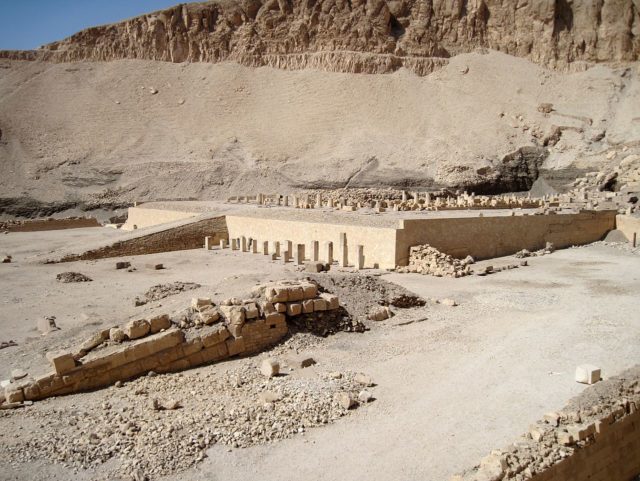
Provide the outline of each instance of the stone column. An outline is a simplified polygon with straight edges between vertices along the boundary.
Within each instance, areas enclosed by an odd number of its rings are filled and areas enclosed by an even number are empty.
[[[212,237],[210,236],[205,236],[204,247],[205,250],[211,250],[212,246]]]
[[[245,236],[241,236],[240,241],[241,246],[241,250],[242,252],[246,252],[248,251],[247,244],[247,239]]]
[[[319,192],[316,196],[315,208],[322,208],[322,197],[320,193]]]
[[[269,247],[268,249],[269,242],[267,241],[263,241],[262,252],[263,250],[263,255],[268,255],[269,253]]]
[[[319,260],[319,242],[317,241],[312,241],[311,244],[311,253],[310,257],[312,262],[318,262]]]
[[[226,249],[227,247],[227,240],[225,239],[221,239],[220,242],[220,249]]]
[[[251,239],[251,250],[253,254],[258,254],[258,243],[256,239]]]
[[[238,250],[238,239],[234,238],[232,238],[231,241],[231,249],[234,250]]]
[[[293,250],[293,245],[292,241],[288,240],[286,240],[282,242],[283,248],[286,251],[288,251],[290,256],[292,256]]]
[[[290,206],[289,205],[289,196],[287,195],[285,195],[283,199],[283,205],[286,207]]]
[[[284,264],[288,263],[290,258],[290,251],[286,250],[282,253],[282,257],[281,259]]]

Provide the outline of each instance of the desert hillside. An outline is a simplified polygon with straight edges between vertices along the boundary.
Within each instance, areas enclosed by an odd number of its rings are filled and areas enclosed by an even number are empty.
[[[456,187],[483,192],[526,191],[540,175],[559,190],[588,171],[612,169],[637,151],[640,140],[640,71],[638,67],[638,9],[635,3],[609,0],[588,8],[557,2],[533,2],[515,10],[515,2],[462,2],[455,9],[444,8],[445,2],[319,2],[217,2],[182,6],[108,26],[92,28],[34,52],[1,52],[0,65],[0,210],[33,199],[67,207],[160,199],[215,198],[245,192],[286,192],[296,188],[378,186],[417,188]]]

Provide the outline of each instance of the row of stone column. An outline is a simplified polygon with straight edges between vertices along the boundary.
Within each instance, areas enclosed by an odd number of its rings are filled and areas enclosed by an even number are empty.
[[[336,250],[332,241],[324,241],[320,252],[320,242],[315,240],[310,243],[307,257],[307,243],[294,243],[290,240],[278,241],[259,241],[250,237],[243,236],[230,239],[230,246],[226,239],[219,240],[219,249],[225,249],[229,248],[243,252],[269,256],[272,261],[280,260],[284,263],[293,262],[298,265],[303,265],[306,261],[313,262],[322,262],[330,265],[336,263],[342,267],[350,267],[350,263],[346,233],[342,233]],[[357,269],[364,269],[364,245],[356,245],[353,266]],[[207,236],[204,243],[204,249],[209,250],[213,249],[213,237]]]

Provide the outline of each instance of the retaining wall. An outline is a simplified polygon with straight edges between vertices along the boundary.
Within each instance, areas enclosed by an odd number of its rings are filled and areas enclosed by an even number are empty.
[[[408,264],[409,248],[415,245],[428,244],[447,254],[460,258],[470,255],[477,259],[485,259],[510,255],[522,249],[535,250],[544,248],[546,242],[553,242],[556,248],[561,248],[594,242],[602,239],[610,230],[615,229],[616,211],[590,211],[575,214],[523,215],[418,219],[408,219],[400,221],[401,227],[397,232],[396,253],[396,265],[403,266]]]

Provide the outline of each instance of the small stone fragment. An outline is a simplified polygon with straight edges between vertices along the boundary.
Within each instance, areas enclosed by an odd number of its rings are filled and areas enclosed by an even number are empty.
[[[374,383],[371,377],[366,375],[362,373],[357,373],[354,377],[354,381],[357,383],[362,385],[366,387],[370,387],[374,386]]]
[[[115,328],[111,328],[109,332],[109,336],[110,340],[119,343],[123,342],[126,338],[126,336],[123,330],[117,327],[113,327]]]
[[[576,370],[575,377],[576,382],[587,384],[593,384],[601,380],[601,371],[599,367],[587,364],[577,366]]]
[[[351,409],[355,404],[354,400],[349,393],[345,392],[339,392],[334,394],[334,401],[341,407],[346,410]]]
[[[373,396],[370,392],[366,390],[362,390],[359,394],[358,397],[358,401],[361,403],[367,403],[373,400]]]

